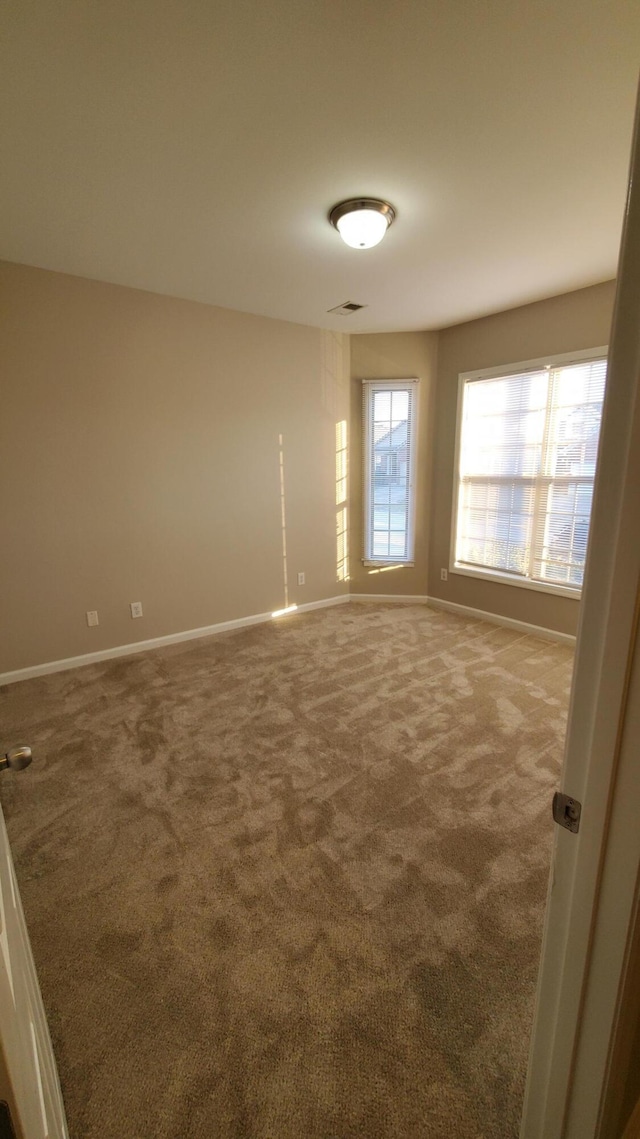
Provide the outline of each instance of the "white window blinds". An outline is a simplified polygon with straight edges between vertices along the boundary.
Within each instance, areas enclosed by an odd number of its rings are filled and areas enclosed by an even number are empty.
[[[459,473],[455,554],[457,565],[499,571],[522,579],[580,589],[583,578],[606,373],[606,357],[498,376],[464,380],[459,455]]]
[[[414,550],[415,477],[418,381],[414,380],[364,380],[363,385],[364,520],[364,563],[404,564],[413,562]]]

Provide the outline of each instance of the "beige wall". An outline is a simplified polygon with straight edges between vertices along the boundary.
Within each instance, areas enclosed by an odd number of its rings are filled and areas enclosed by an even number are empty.
[[[348,336],[15,265],[0,264],[2,382],[1,405],[3,559],[0,565],[0,604],[3,608],[0,672],[186,630],[343,593],[348,586],[338,579],[336,539],[336,423],[351,419],[349,458],[349,587],[353,593],[425,594],[562,631],[574,632],[579,604],[573,600],[454,575],[440,582],[440,567],[448,566],[458,372],[607,343],[615,287],[613,281],[434,333],[422,332],[352,336],[350,396]],[[376,573],[362,566],[361,379],[408,377],[421,379],[415,566]],[[282,547],[279,436],[283,436],[288,587],[285,599]],[[84,619],[87,609],[98,609],[101,625],[89,630]],[[128,605],[143,602],[144,618],[132,622]],[[295,584],[298,570],[307,574],[304,588]]]
[[[350,533],[350,588],[353,593],[427,595],[428,551],[431,470],[430,457],[433,426],[433,405],[437,352],[437,333],[421,332],[407,333],[356,335],[351,337],[351,421],[353,426],[350,453],[350,475],[352,503]],[[362,379],[416,378],[420,379],[419,404],[416,533],[414,566],[380,572],[362,565],[363,545],[362,475],[363,471],[362,442]]]
[[[2,521],[0,672],[272,610],[284,606],[279,450],[279,435],[283,436],[289,601],[302,603],[343,593],[347,586],[336,580],[336,422],[348,418],[348,339],[333,333],[6,263],[0,266]],[[145,617],[132,621],[128,603],[140,600]],[[87,628],[85,610],[99,610],[100,626]],[[305,587],[295,585],[298,570],[306,573]]]
[[[452,574],[446,584],[440,581],[440,569],[449,565],[458,376],[460,372],[512,363],[608,344],[616,282],[601,284],[440,331],[438,346],[438,372],[435,413],[437,427],[433,445],[433,478],[428,581],[431,596],[564,632],[575,633],[579,604],[577,600]]]

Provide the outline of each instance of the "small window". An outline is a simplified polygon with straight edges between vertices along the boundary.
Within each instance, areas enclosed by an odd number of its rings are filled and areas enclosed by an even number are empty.
[[[454,517],[454,571],[575,595],[582,588],[606,375],[606,348],[595,352],[514,366],[508,371],[463,374],[460,378],[458,461]]]
[[[363,380],[364,468],[364,564],[412,564],[414,555],[415,476],[418,380]]]

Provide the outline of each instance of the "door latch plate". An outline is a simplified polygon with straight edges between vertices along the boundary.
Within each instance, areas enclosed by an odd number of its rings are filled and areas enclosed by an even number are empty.
[[[578,833],[582,808],[580,802],[569,796],[560,792],[555,792],[553,799],[552,809],[554,821],[574,833]]]

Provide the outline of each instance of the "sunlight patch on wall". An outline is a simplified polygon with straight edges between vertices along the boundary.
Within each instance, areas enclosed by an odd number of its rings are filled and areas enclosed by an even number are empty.
[[[341,420],[336,423],[336,563],[337,581],[344,582],[349,580],[347,502],[348,496],[348,441],[347,420]]]
[[[279,458],[280,480],[280,494],[281,516],[283,573],[284,595],[284,611],[289,608],[288,580],[287,559],[286,528],[285,493],[284,462],[284,458],[283,435],[279,434]],[[275,611],[279,613],[283,611]]]
[[[321,397],[323,407],[334,419],[345,410],[345,402],[348,397],[348,347],[347,338],[344,334],[333,332],[329,330],[321,330]]]

